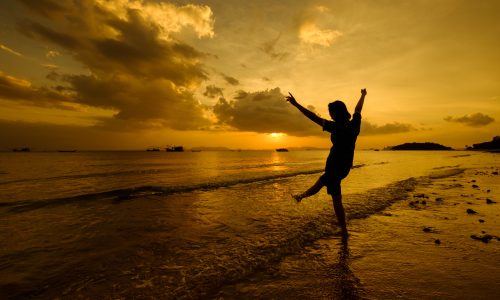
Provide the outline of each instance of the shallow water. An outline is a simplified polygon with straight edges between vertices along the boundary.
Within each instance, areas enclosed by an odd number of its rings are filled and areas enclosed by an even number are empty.
[[[2,298],[51,297],[83,294],[89,297],[204,297],[214,295],[223,287],[240,282],[277,263],[299,254],[315,242],[336,236],[337,230],[329,196],[323,191],[298,205],[291,199],[290,194],[304,190],[316,180],[321,173],[328,151],[294,151],[286,153],[267,151],[243,151],[239,152],[188,152],[182,153],[112,152],[40,153],[0,153],[0,271],[0,294]],[[402,200],[425,182],[425,178],[456,175],[463,169],[478,168],[498,160],[495,154],[452,151],[427,152],[357,151],[355,158],[355,167],[343,183],[344,203],[350,220],[367,218]]]

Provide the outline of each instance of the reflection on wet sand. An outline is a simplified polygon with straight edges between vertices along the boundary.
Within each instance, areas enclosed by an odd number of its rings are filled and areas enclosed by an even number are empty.
[[[336,237],[329,239],[319,240],[312,244],[305,247],[303,252],[285,257],[274,265],[270,265],[265,270],[261,270],[239,282],[222,287],[216,296],[226,298],[246,298],[283,299],[362,299],[363,290],[360,281],[351,269],[351,259],[349,246]]]
[[[338,262],[332,265],[330,271],[334,274],[333,278],[338,278],[333,282],[335,283],[332,288],[333,292],[332,295],[338,294],[339,299],[360,299],[360,293],[362,290],[359,279],[354,274],[350,267],[350,250],[348,246],[347,242],[343,242],[340,246],[338,253]]]

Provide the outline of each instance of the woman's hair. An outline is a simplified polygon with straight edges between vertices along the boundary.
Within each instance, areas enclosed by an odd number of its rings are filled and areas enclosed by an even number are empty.
[[[351,115],[348,111],[346,106],[345,103],[339,100],[334,101],[328,104],[328,108],[331,113],[334,117],[335,121],[340,122],[349,121],[351,117]]]

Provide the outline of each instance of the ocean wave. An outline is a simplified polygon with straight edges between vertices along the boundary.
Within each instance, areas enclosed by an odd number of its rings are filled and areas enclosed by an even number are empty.
[[[46,207],[63,205],[85,201],[106,200],[121,201],[128,200],[145,196],[165,196],[176,193],[183,193],[201,190],[206,191],[225,187],[229,187],[240,184],[250,184],[265,181],[285,179],[296,176],[314,174],[323,172],[323,169],[313,169],[315,170],[300,171],[257,177],[215,182],[209,182],[191,185],[171,186],[143,186],[92,193],[60,198],[39,200],[33,200],[6,202],[0,202],[0,207],[8,207],[9,211],[14,212],[23,212]]]
[[[442,166],[431,168],[434,170],[438,170],[447,169],[449,170],[455,168],[457,168],[461,165],[456,165],[452,166]]]
[[[354,165],[350,168],[352,169],[361,168],[366,166],[366,164],[356,164],[358,165]]]
[[[464,172],[465,169],[463,168],[458,168],[458,165],[450,168],[440,169],[439,171],[435,171],[430,174],[429,177],[433,179],[442,178],[451,176],[459,174],[463,172]]]
[[[172,172],[171,168],[166,169],[141,169],[121,171],[90,173],[83,174],[65,175],[48,177],[19,179],[7,181],[0,182],[0,185],[25,182],[36,181],[36,182],[45,181],[59,180],[72,179],[95,178],[114,176],[137,175],[159,174],[162,173]]]
[[[0,185],[4,185],[16,183],[37,182],[60,180],[85,179],[83,178],[99,178],[113,176],[141,175],[150,175],[166,173],[172,172],[175,170],[172,168],[164,168],[160,169],[139,169],[119,171],[103,172],[88,173],[82,174],[64,175],[47,177],[33,178],[28,178],[0,181]],[[264,164],[237,166],[230,166],[221,168],[225,170],[254,169],[269,167],[281,166],[288,165],[285,163],[267,163],[269,164]],[[355,165],[351,168],[358,168],[366,165],[362,164],[360,165]],[[0,175],[2,174],[0,171]]]
[[[129,188],[116,189],[107,191],[83,194],[67,197],[37,200],[9,201],[0,202],[0,207],[9,207],[9,211],[14,212],[23,212],[46,207],[62,205],[85,201],[106,200],[121,201],[128,200],[145,196],[165,196],[176,193],[182,193],[191,192],[199,190],[211,190],[219,188],[228,187],[240,184],[250,184],[265,181],[284,179],[301,175],[309,175],[323,172],[325,169],[312,169],[314,170],[297,171],[257,177],[239,179],[216,182],[208,182],[191,185],[169,186],[158,186],[148,185]],[[354,169],[364,167],[366,164],[359,164],[352,167]],[[76,178],[76,175],[71,178]]]
[[[240,165],[231,165],[225,166],[219,169],[226,170],[231,170],[250,169],[265,168],[270,167],[283,166],[287,164],[283,162],[281,163],[266,163],[260,164],[244,165],[238,164]]]

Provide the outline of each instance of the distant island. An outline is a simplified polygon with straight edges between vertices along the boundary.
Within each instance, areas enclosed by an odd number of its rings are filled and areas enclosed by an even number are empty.
[[[406,143],[394,146],[387,147],[386,150],[453,150],[453,148],[441,145],[442,144],[433,143],[429,142],[421,143],[412,142],[414,143]]]
[[[467,150],[500,150],[500,136],[495,136],[491,141],[487,142],[479,143],[475,144],[474,143],[472,147],[467,147]]]

